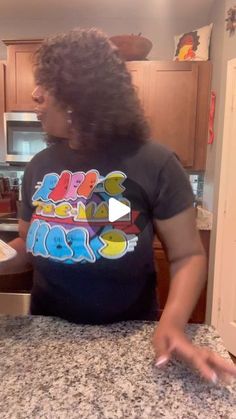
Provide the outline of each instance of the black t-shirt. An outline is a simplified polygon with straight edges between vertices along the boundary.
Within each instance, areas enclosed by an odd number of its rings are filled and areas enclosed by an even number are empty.
[[[150,141],[132,152],[97,152],[88,156],[70,148],[66,140],[58,140],[57,143],[37,154],[26,167],[22,187],[22,220],[31,222],[26,241],[27,251],[31,254],[34,268],[34,281],[31,300],[31,314],[56,315],[74,322],[89,323],[104,323],[123,320],[140,319],[155,319],[157,315],[156,289],[156,276],[153,258],[154,219],[168,219],[193,205],[193,193],[187,177],[175,155],[165,148]],[[114,222],[109,222],[109,200],[112,198],[130,207],[130,213]]]

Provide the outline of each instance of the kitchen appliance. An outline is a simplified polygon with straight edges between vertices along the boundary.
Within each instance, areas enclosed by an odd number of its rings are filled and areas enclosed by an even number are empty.
[[[30,161],[33,156],[47,146],[45,140],[45,133],[44,133],[40,122],[37,118],[36,113],[14,112],[9,113],[4,113],[4,122],[5,144],[5,148],[6,162],[24,163]]]

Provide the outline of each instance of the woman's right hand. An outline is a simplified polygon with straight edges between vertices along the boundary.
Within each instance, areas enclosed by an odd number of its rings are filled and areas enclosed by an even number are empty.
[[[216,353],[205,347],[196,346],[188,339],[183,330],[173,325],[165,324],[160,322],[160,324],[154,332],[153,343],[156,359],[156,367],[159,368],[164,367],[173,356],[176,356],[189,365],[193,369],[198,372],[200,376],[206,380],[215,384],[219,381],[226,383],[230,383],[232,378],[236,378],[236,366],[226,361]]]

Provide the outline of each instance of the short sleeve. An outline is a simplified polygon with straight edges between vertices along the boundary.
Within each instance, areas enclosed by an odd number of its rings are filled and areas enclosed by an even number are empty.
[[[158,177],[154,200],[152,207],[153,209],[153,217],[157,219],[167,219],[172,217],[192,206],[193,206],[194,198],[193,192],[187,175],[175,154],[173,152],[167,160],[160,171]]]
[[[31,219],[32,215],[34,211],[34,207],[32,206],[31,195],[31,174],[30,165],[28,165],[25,170],[22,182],[21,191],[22,196],[22,200],[20,214],[20,218],[28,223]]]

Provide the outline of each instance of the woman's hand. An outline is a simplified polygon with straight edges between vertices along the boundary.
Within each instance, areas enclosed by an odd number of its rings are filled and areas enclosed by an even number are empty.
[[[231,377],[236,377],[236,366],[232,365],[224,360],[218,355],[207,348],[193,345],[184,333],[184,328],[190,317],[206,282],[207,266],[207,262],[205,254],[196,225],[196,216],[193,208],[188,208],[169,219],[161,220],[156,220],[155,225],[159,236],[165,245],[169,262],[171,281],[167,300],[158,326],[154,334],[154,347],[156,355],[156,365],[160,367],[166,364],[170,358],[174,355],[186,362],[204,378],[209,381],[215,383],[219,381],[228,382]]]
[[[204,347],[199,347],[192,344],[188,339],[183,330],[177,327],[164,324],[160,324],[156,329],[154,333],[153,342],[156,359],[156,366],[160,368],[167,364],[170,359],[174,355],[186,362],[191,367],[195,370],[205,379],[215,384],[219,381],[222,381],[226,383],[230,382],[232,377],[236,377],[236,366],[229,363],[224,360],[219,355]]]

